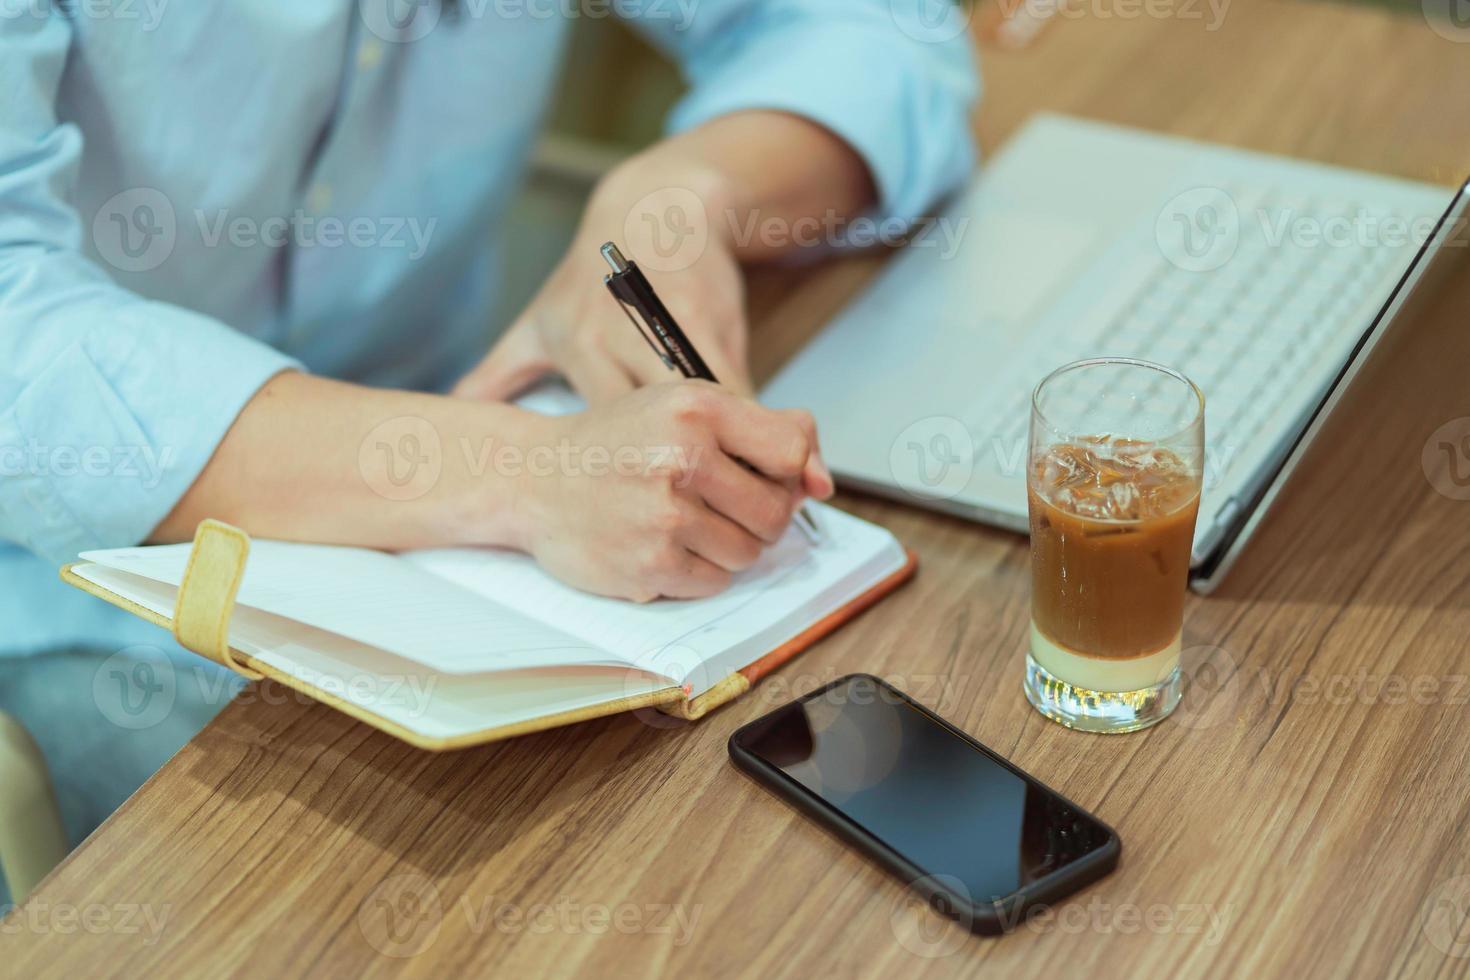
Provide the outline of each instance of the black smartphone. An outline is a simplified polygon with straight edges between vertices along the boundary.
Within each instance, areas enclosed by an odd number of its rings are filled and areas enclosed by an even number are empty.
[[[1031,907],[1050,904],[1111,872],[1119,859],[1122,843],[1110,827],[880,679],[860,674],[843,677],[738,729],[727,744],[733,763],[915,889],[933,909],[982,934],[997,935],[1021,923]]]

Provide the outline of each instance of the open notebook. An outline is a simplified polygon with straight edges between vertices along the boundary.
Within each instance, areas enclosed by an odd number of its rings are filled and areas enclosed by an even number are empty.
[[[490,549],[431,550],[393,555],[373,550],[249,540],[238,530],[211,522],[218,532],[186,544],[86,552],[61,571],[64,580],[163,627],[172,628],[181,585],[189,571],[207,539],[213,549],[199,565],[230,586],[189,588],[217,606],[218,651],[176,632],[185,646],[251,674],[267,675],[419,746],[444,750],[651,705],[692,719],[746,691],[755,681],[905,581],[915,563],[888,531],[824,505],[811,504],[823,525],[824,541],[813,547],[793,528],[723,594],[708,599],[639,605],[592,596],[561,585],[527,556]],[[549,414],[578,410],[580,403],[565,389],[551,384],[520,400],[523,407]]]
[[[589,595],[562,585],[524,555],[488,549],[431,550],[394,555],[370,550],[266,541],[252,542],[228,629],[228,642],[253,668],[306,691],[355,707],[353,714],[424,747],[449,748],[650,704],[692,704],[738,675],[747,682],[714,703],[739,695],[756,678],[738,673],[788,646],[785,660],[896,585],[912,567],[909,558],[889,532],[832,508],[818,505],[826,537],[814,547],[793,529],[722,595],[696,601],[660,601],[643,606]],[[193,546],[182,544],[88,552],[62,573],[67,580],[167,626]]]

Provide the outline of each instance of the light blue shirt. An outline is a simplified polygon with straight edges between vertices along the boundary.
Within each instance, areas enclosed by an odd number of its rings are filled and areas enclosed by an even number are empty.
[[[145,539],[195,479],[241,408],[270,376],[287,367],[378,385],[441,390],[485,354],[498,265],[494,234],[518,188],[562,59],[570,16],[622,15],[681,64],[692,86],[668,124],[673,131],[746,107],[783,109],[814,119],[846,139],[872,167],[883,216],[916,217],[963,180],[973,163],[967,115],[978,88],[969,46],[945,0],[460,0],[442,5],[434,0],[0,1],[0,655],[83,644],[161,643],[159,631],[59,583],[56,569],[85,549],[133,545]]]

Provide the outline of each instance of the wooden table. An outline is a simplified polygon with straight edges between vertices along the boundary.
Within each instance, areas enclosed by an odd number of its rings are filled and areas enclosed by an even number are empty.
[[[890,527],[923,556],[919,579],[738,703],[693,726],[663,730],[625,716],[445,756],[421,753],[328,710],[256,690],[228,708],[97,832],[5,924],[0,974],[476,975],[810,974],[991,973],[998,976],[1462,976],[1470,969],[1470,847],[1470,707],[1470,504],[1436,491],[1420,465],[1425,439],[1445,421],[1470,415],[1464,281],[1443,298],[1436,343],[1395,353],[1375,383],[1384,396],[1351,406],[1272,518],[1222,595],[1190,603],[1186,664],[1197,676],[1179,717],[1146,733],[1110,738],[1072,733],[1038,717],[1019,693],[1029,602],[1023,538],[851,495],[842,504]],[[1087,16],[1058,23],[1027,53],[989,53],[979,132],[990,150],[1036,109],[1047,108],[1449,184],[1470,170],[1470,139],[1455,99],[1470,89],[1470,48],[1438,37],[1417,17],[1355,6],[1237,0],[1214,33],[1199,20]],[[1001,941],[979,940],[911,912],[906,891],[735,772],[725,758],[728,732],[792,695],[855,669],[881,673],[1114,825],[1126,843],[1120,870],[1044,919]],[[874,268],[860,258],[794,282],[766,277],[755,286],[761,371],[769,371]]]

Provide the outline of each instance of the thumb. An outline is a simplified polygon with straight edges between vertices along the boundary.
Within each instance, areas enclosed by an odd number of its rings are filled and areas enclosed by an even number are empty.
[[[551,371],[553,365],[545,352],[538,333],[529,320],[521,320],[512,326],[479,364],[455,385],[451,395],[485,401],[504,401],[513,398]]]

